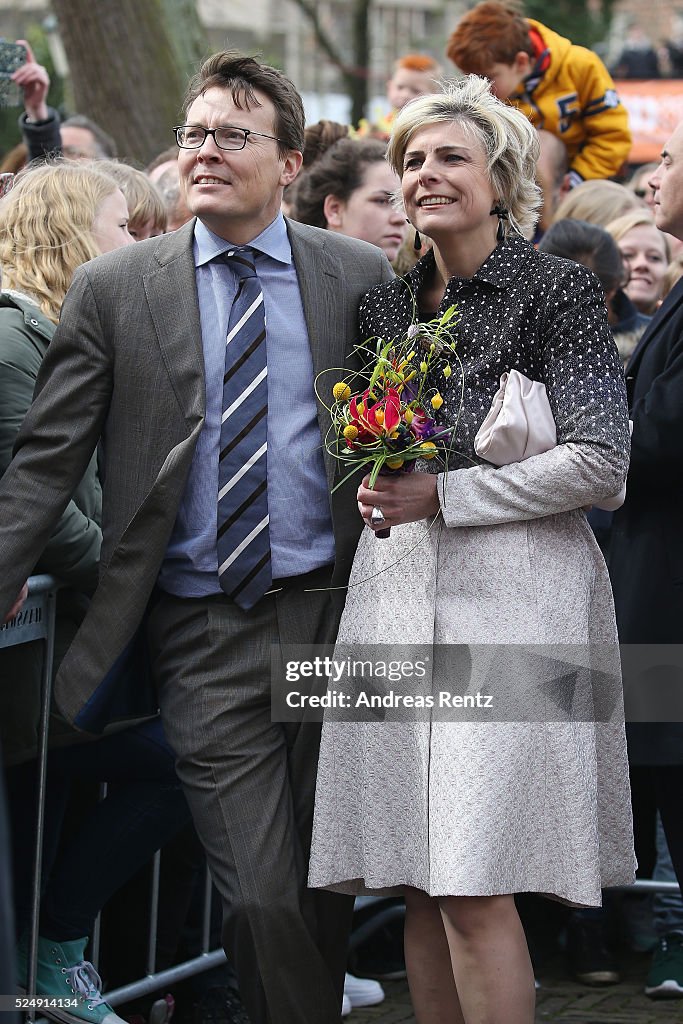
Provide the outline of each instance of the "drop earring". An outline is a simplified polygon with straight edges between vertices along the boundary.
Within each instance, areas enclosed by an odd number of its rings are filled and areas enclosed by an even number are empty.
[[[415,253],[421,253],[422,243],[421,237],[418,230],[416,228],[414,241],[413,245]],[[406,217],[406,222],[412,226],[410,219]]]
[[[508,214],[508,210],[504,207],[503,203],[499,201],[494,206],[490,212],[490,215],[498,217],[498,225],[496,235],[497,242],[501,242],[505,240],[506,234],[504,222],[509,220]]]
[[[413,243],[413,247],[417,253],[422,252],[422,240],[420,237],[420,233],[416,226],[415,233],[415,242]],[[411,222],[411,217],[405,218],[405,223],[413,225]]]

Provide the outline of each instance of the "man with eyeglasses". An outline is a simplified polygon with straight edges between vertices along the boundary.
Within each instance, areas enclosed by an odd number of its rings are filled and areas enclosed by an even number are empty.
[[[358,339],[357,307],[367,289],[393,276],[382,250],[350,238],[284,220],[279,210],[284,187],[294,181],[302,162],[304,115],[300,95],[281,72],[239,55],[221,52],[208,60],[190,85],[183,124],[175,128],[180,179],[194,220],[175,232],[98,259],[76,273],[13,462],[0,484],[0,616],[12,603],[99,441],[105,468],[101,575],[90,610],[55,682],[60,708],[77,727],[91,731],[110,718],[122,700],[115,684],[127,655],[136,650],[144,619],[147,654],[164,724],[224,908],[224,947],[238,974],[241,995],[253,1024],[328,1024],[339,1021],[351,907],[346,897],[305,888],[320,725],[271,721],[271,646],[332,642],[361,524],[352,480],[329,495],[339,472],[321,445],[330,421],[315,397],[314,378],[329,367],[343,367]]]

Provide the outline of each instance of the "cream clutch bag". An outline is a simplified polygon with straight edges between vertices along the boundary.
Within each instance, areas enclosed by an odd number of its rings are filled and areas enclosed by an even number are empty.
[[[474,442],[475,454],[497,466],[519,462],[552,449],[557,445],[556,427],[544,384],[531,380],[514,368],[501,376],[499,389],[494,397],[490,410],[477,433]],[[622,505],[625,499],[626,489],[625,484],[617,495],[595,503],[595,507],[608,511],[614,511]]]

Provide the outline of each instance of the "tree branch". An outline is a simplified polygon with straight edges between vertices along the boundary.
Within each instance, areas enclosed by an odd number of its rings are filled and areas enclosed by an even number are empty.
[[[320,45],[331,61],[347,78],[367,78],[367,68],[349,65],[343,58],[322,23],[318,11],[318,5],[309,0],[292,0],[300,9],[309,20]],[[369,6],[370,0],[363,0]]]

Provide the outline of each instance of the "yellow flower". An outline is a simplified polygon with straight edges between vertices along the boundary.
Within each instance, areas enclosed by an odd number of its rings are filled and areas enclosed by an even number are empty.
[[[402,467],[405,461],[403,457],[397,455],[386,459],[386,464],[389,468],[393,470],[398,469]]]
[[[422,361],[420,364],[420,369],[423,374],[427,371],[427,365],[426,361]]]
[[[420,446],[420,450],[422,451],[422,457],[426,459],[431,459],[436,455],[437,451],[436,445],[432,441],[423,442]]]
[[[431,400],[431,404],[434,410],[439,410],[443,403],[443,397],[438,393],[433,396]]]
[[[332,392],[333,396],[336,401],[348,401],[351,396],[351,389],[345,382],[337,382],[333,387]]]
[[[406,424],[410,425],[413,421],[414,415],[413,411],[407,407],[403,415],[404,420]]]
[[[359,432],[356,426],[351,423],[344,428],[343,433],[344,438],[348,441],[353,442],[358,436]]]
[[[449,378],[451,376],[452,372],[451,366],[447,364],[444,368],[443,371],[443,375],[445,378]]]

